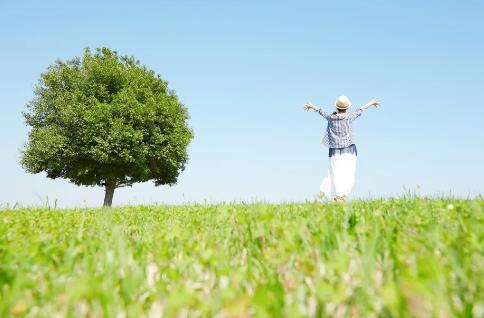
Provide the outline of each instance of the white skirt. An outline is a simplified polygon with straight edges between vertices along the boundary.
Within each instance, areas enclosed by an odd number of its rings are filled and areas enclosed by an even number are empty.
[[[321,182],[320,191],[328,197],[343,196],[348,196],[354,186],[355,180],[355,174],[357,157],[356,154],[348,153],[344,153],[340,154],[336,154],[330,157],[330,163],[327,177]]]

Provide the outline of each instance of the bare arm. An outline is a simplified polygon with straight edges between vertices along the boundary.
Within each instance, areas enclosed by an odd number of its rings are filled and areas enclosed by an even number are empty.
[[[308,111],[310,110],[314,112],[317,112],[322,116],[328,120],[329,114],[322,110],[321,108],[314,105],[310,103],[306,103],[304,106],[304,109]]]
[[[380,105],[380,100],[378,99],[373,99],[371,100],[366,104],[360,107],[361,110],[365,110],[370,107],[372,106],[377,107]]]
[[[316,106],[311,103],[307,103],[305,104],[304,105],[304,110],[308,111],[310,110],[314,112],[318,112],[320,109],[320,108]]]

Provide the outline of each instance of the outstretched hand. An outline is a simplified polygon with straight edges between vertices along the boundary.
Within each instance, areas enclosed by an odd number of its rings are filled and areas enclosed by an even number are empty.
[[[314,105],[310,103],[306,103],[305,105],[304,103],[304,109],[307,111],[311,110],[315,112],[319,111],[319,108]]]
[[[361,107],[359,108],[362,110],[364,110],[372,106],[377,107],[381,106],[380,105],[381,100],[380,102],[380,100],[375,98],[375,99],[370,100],[369,102]]]
[[[373,99],[369,102],[370,106],[372,106],[376,107],[380,106],[381,102],[382,101],[376,98],[375,98]]]

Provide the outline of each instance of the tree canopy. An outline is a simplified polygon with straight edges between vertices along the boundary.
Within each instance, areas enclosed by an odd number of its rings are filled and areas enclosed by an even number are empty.
[[[188,157],[187,148],[193,136],[192,130],[187,126],[188,110],[179,100],[174,91],[168,88],[168,83],[133,57],[121,56],[107,48],[100,48],[93,52],[86,48],[83,55],[67,61],[57,61],[42,74],[34,92],[34,98],[27,104],[27,111],[23,114],[27,125],[31,127],[25,147],[22,151],[21,164],[30,173],[46,172],[47,178],[64,178],[78,185],[106,187],[105,205],[111,205],[114,189],[136,183],[153,180],[156,185],[175,185],[180,172],[184,170]]]

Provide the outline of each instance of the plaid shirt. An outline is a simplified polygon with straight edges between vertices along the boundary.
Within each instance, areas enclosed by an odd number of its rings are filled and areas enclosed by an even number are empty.
[[[317,112],[326,119],[327,119],[328,123],[323,139],[322,143],[330,148],[343,148],[348,147],[353,144],[352,135],[352,123],[356,118],[360,116],[363,110],[358,109],[350,113],[346,113],[338,115],[326,112],[321,109]]]

